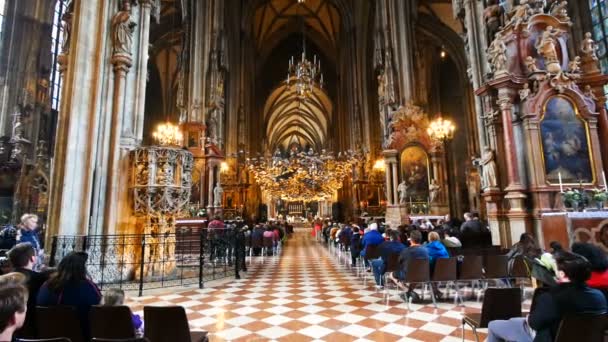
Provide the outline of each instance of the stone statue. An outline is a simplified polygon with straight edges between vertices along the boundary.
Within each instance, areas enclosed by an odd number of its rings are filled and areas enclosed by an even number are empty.
[[[520,2],[509,14],[509,20],[505,26],[505,30],[510,27],[514,27],[514,29],[518,29],[522,24],[526,22],[534,11],[529,4],[529,0],[520,0]]]
[[[68,4],[65,11],[62,16],[63,38],[61,45],[62,49],[61,50],[62,54],[66,54],[69,52],[71,35],[72,31],[72,25],[74,9],[74,0],[71,0]]]
[[[218,182],[213,190],[213,199],[214,197],[213,206],[216,207],[220,207],[222,206],[222,202],[223,188],[222,188],[220,183]]]
[[[572,61],[570,61],[568,65],[569,73],[574,74],[580,74],[581,70],[580,65],[581,67],[581,58],[580,56],[576,56]]]
[[[406,203],[407,193],[408,187],[405,180],[404,180],[398,185],[397,190],[397,191],[399,195],[399,204],[404,204]]]
[[[131,55],[134,28],[136,24],[131,19],[131,5],[130,0],[123,0],[119,11],[114,16],[111,22],[112,26],[113,54],[124,54]]]
[[[498,0],[489,0],[484,10],[483,15],[486,26],[486,31],[489,39],[495,36],[495,34],[499,31],[501,24],[501,16],[503,13],[503,8],[498,4]]]
[[[519,90],[520,100],[522,101],[526,100],[530,93],[530,90],[528,82],[527,84],[526,82],[521,90]]]
[[[206,129],[207,136],[210,140],[212,143],[217,144],[217,137],[218,139],[217,128],[218,123],[217,120],[217,113],[220,109],[218,107],[214,105],[209,114],[209,117],[206,123],[207,128]]]
[[[384,71],[383,71],[377,76],[378,88],[378,95],[379,99],[383,100],[385,96],[386,88],[386,79]]]
[[[536,64],[536,62],[537,60],[531,56],[527,56],[525,60],[525,64],[529,72],[532,73],[538,72],[539,70]]]
[[[431,183],[429,186],[429,202],[431,203],[435,203],[438,198],[437,197],[441,189],[440,185],[438,185],[436,179],[432,179]]]
[[[593,89],[590,85],[586,85],[584,91],[584,95],[588,97],[594,101],[597,101],[598,99],[595,94]]]
[[[25,140],[25,132],[22,120],[22,114],[18,107],[17,106],[14,115],[13,113],[14,118],[13,121],[11,138],[10,140],[14,142],[17,141],[21,141]]]
[[[557,52],[557,44],[556,40],[558,35],[561,34],[559,30],[555,29],[549,25],[539,38],[539,39],[535,47],[540,55],[544,57],[546,67],[548,72],[554,74],[561,72],[561,68]]]
[[[495,188],[498,186],[497,180],[497,168],[495,160],[494,152],[487,146],[486,146],[480,160],[480,164],[482,167],[482,176],[484,189]]]
[[[493,71],[498,74],[499,73],[507,71],[507,58],[506,56],[507,48],[503,39],[502,35],[499,31],[495,36],[495,37],[490,46],[487,50],[488,60]]]
[[[568,2],[564,0],[565,1],[556,1],[551,5],[550,14],[552,15],[561,21],[565,22],[569,22],[570,20],[569,16],[568,15]]]
[[[588,33],[585,33],[585,37],[581,45],[581,47],[580,51],[582,52],[583,56],[591,59],[595,61],[599,60],[598,59],[596,52],[598,49],[598,47],[596,43],[592,38],[592,34],[590,32],[586,32]]]

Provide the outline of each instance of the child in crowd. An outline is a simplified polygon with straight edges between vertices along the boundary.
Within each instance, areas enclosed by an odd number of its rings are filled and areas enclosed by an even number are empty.
[[[103,296],[103,305],[110,306],[119,306],[124,305],[124,301],[125,297],[124,291],[120,289],[108,289]],[[132,321],[135,331],[136,337],[143,337],[143,321],[141,316],[132,313]]]

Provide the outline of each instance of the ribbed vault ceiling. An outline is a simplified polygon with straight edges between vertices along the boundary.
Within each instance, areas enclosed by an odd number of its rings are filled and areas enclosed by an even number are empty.
[[[337,41],[340,24],[340,16],[336,7],[327,0],[308,0],[301,4],[294,0],[270,0],[256,10],[254,18],[254,33],[258,47],[264,46],[266,41],[272,37],[276,32],[283,29],[293,20],[298,20],[303,17],[306,25],[319,33],[326,41],[335,46]]]
[[[281,85],[270,94],[264,106],[264,116],[268,146],[272,152],[279,147],[286,149],[295,142],[301,146],[312,146],[319,152],[324,146],[327,139],[328,128],[332,119],[333,106],[331,101],[323,90],[315,88],[311,96],[304,100],[299,99],[296,93],[289,86]]]

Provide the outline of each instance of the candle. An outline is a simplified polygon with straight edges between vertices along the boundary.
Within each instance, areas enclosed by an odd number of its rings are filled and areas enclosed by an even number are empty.
[[[560,187],[560,192],[564,193],[563,192],[563,188],[562,181],[561,172],[558,172],[559,183]]]

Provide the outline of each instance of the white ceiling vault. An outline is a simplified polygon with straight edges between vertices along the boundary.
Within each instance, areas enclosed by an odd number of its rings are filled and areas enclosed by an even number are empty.
[[[285,151],[292,143],[296,143],[303,147],[310,146],[319,151],[326,145],[328,129],[332,119],[333,105],[326,93],[321,88],[314,88],[312,94],[304,100],[300,99],[292,88],[284,84],[272,91],[267,99],[264,108],[265,131],[268,150],[273,151],[280,147]]]

